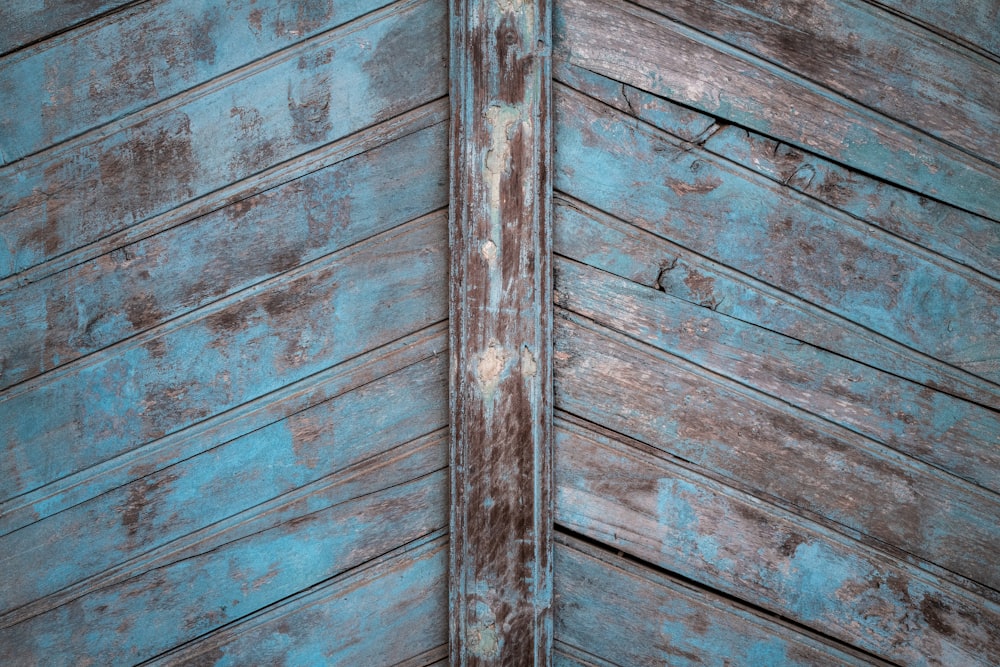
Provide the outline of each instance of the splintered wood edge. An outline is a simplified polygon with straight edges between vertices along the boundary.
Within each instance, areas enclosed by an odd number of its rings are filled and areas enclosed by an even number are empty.
[[[552,642],[551,532],[552,502],[551,427],[551,259],[550,104],[551,0],[451,0],[451,173],[450,226],[451,462],[450,643],[452,665],[551,664]]]

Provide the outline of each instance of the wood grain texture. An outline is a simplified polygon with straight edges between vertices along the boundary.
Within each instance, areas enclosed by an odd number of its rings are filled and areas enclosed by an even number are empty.
[[[936,257],[890,235],[874,233],[871,227],[782,186],[563,87],[555,92],[556,142],[560,151],[555,171],[556,188],[653,233],[813,303],[912,348],[996,383],[1000,376],[1000,286],[954,264],[936,261]]]
[[[819,200],[856,218],[980,272],[985,277],[995,279],[1000,275],[1000,224],[851,170],[815,154],[685,107],[633,87],[558,60],[554,64],[554,74],[558,80],[620,111],[634,116],[670,134],[759,173],[778,183]]]
[[[858,542],[753,496],[705,478],[684,462],[603,437],[568,421],[556,420],[557,522],[647,561],[842,640],[900,665],[991,665],[1000,657],[1000,606]],[[623,613],[608,629],[592,628],[589,634],[614,631],[623,618],[638,625],[648,622],[641,617]],[[670,634],[672,638],[697,640],[701,634],[684,630]],[[558,609],[569,605],[558,595],[562,572],[556,567]],[[659,608],[653,618],[668,617],[677,607]],[[785,664],[785,660],[747,662],[738,664]],[[724,639],[737,647],[741,632]],[[602,598],[620,587],[606,584]],[[568,609],[583,621],[586,610]],[[586,632],[558,624],[559,630]],[[842,664],[835,659],[812,664]],[[642,600],[641,590],[630,597]]]
[[[87,364],[76,363],[8,390],[0,400],[0,438],[9,444],[1,456],[7,475],[0,483],[0,497],[7,499],[106,460],[312,374],[446,318],[446,227],[444,214],[435,214],[372,238],[341,253],[335,253],[171,322],[170,326],[87,358]]]
[[[99,132],[61,144],[60,148],[0,169],[0,276],[10,275],[150,218],[212,191],[440,97],[446,93],[446,15],[444,4],[431,0],[406,0],[268,59],[214,80],[210,85],[104,127]],[[392,66],[403,59],[409,64],[404,72]]]
[[[887,116],[965,150],[983,160],[997,163],[1000,155],[1000,98],[995,94],[1000,82],[1000,63],[956,47],[911,22],[859,0],[830,0],[805,4],[790,0],[709,0],[641,0],[638,4],[774,63]]]
[[[96,578],[82,589],[100,586],[102,574],[165,544],[323,478],[339,470],[446,426],[446,362],[444,356],[417,363],[379,380],[224,443],[205,443],[207,451],[151,473],[133,468],[138,479],[0,538],[0,568],[7,572],[38,574],[8,578],[4,591],[0,622],[9,622],[7,612],[73,585]],[[55,605],[59,599],[48,599],[42,604]],[[398,474],[399,465],[390,472]]]
[[[83,655],[110,664],[137,663],[302,591],[431,532],[443,528],[447,514],[447,475],[443,469],[425,471],[421,477],[400,483],[376,468],[367,474],[367,489],[348,503],[328,498],[335,485],[298,500],[292,514],[275,512],[257,518],[253,525],[239,524],[233,534],[215,536],[174,554],[174,559],[0,631],[0,652],[6,665],[34,665],[42,655],[48,664],[74,664]],[[344,646],[359,638],[352,633],[344,634],[334,626],[310,626],[301,631],[320,633]],[[427,648],[442,643],[444,618],[436,623],[440,630]],[[373,645],[391,645],[392,639],[372,634]],[[398,585],[406,581],[395,576],[385,583]],[[389,604],[394,596],[387,590],[381,596]],[[355,608],[351,614],[362,619],[368,616]],[[213,586],[197,585],[210,580]],[[434,626],[433,618],[422,622]]]
[[[1000,549],[1000,497],[874,443],[854,433],[626,337],[562,311],[557,311],[554,351],[556,406],[751,488],[762,498],[777,498],[806,512],[825,517],[871,538],[994,589],[1000,588],[1000,577],[993,558]]]
[[[294,415],[371,383],[377,386],[388,375],[429,358],[447,353],[447,323],[439,323],[300,380],[234,408],[97,465],[60,479],[36,490],[0,504],[0,535],[4,535],[120,488],[134,480],[136,470],[146,476],[206,452],[214,446],[243,438],[257,431],[270,429],[274,424],[291,419]]]
[[[447,205],[447,125],[441,122],[320,170],[315,171],[168,230],[0,296],[0,310],[11,312],[7,327],[0,331],[0,347],[7,362],[0,369],[0,390],[118,342],[250,286]],[[119,304],[115,311],[106,307],[110,302]]]
[[[880,663],[867,659],[845,647],[840,647],[725,599],[629,562],[622,558],[559,533],[556,540],[554,589],[556,609],[555,635],[557,640],[621,665],[774,665],[810,667],[822,664],[861,666]]]
[[[448,663],[437,658],[448,647],[439,645],[447,636],[447,538],[434,534],[394,551],[355,572],[339,577],[286,603],[281,603],[247,621],[214,633],[198,643],[167,654],[149,663],[155,665],[223,666],[245,664],[366,666],[379,667],[421,667]]]
[[[319,1],[301,5],[234,3],[216,0],[192,3],[181,0],[160,0],[141,3],[86,28],[8,58],[0,70],[0,95],[13,104],[18,113],[4,115],[0,121],[0,151],[6,163],[14,161],[197,86],[216,77],[346,23],[389,4],[386,0]]]
[[[1000,219],[996,196],[1000,188],[1000,168],[897,122],[759,58],[631,4],[618,0],[563,0],[555,4],[555,52],[557,58],[724,119],[830,158],[847,166],[992,219]]]
[[[995,0],[938,0],[915,3],[898,0],[872,0],[872,4],[883,6],[924,25],[930,29],[952,39],[959,39],[971,47],[980,49],[1000,60],[1000,31],[995,30],[1000,23],[1000,3]]]
[[[0,25],[4,26],[0,34],[0,55],[5,55],[10,52],[50,36],[73,28],[102,15],[141,0],[89,0],[82,2],[78,0],[50,0],[41,4],[34,0],[9,0],[0,6]]]
[[[1000,413],[903,380],[791,338],[783,336],[656,290],[565,259],[555,262],[555,304],[612,329],[843,426],[900,451],[1000,494]]]
[[[915,351],[800,299],[637,227],[621,221],[560,193],[555,200],[554,244],[557,252],[644,286],[658,289],[672,296],[789,337],[914,382],[930,389],[947,393],[995,410],[1000,410],[1000,386]]]
[[[551,386],[550,164],[549,159],[550,8],[548,0],[454,0],[452,4],[451,254],[451,367],[452,489],[450,609],[450,648],[452,665],[549,665],[551,658],[551,468],[550,464]]]

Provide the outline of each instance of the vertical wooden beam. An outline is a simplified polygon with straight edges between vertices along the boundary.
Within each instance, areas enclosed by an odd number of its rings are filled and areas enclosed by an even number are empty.
[[[452,0],[451,35],[451,388],[452,526],[450,596],[451,657],[453,665],[547,665],[551,663],[551,254],[550,119],[550,0]]]

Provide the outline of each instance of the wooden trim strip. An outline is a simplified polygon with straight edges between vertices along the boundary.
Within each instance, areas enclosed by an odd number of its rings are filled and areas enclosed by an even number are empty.
[[[546,0],[453,0],[451,4],[451,98],[452,102],[451,165],[451,457],[452,493],[450,583],[451,665],[549,665],[551,661],[551,307],[550,58],[550,3]]]

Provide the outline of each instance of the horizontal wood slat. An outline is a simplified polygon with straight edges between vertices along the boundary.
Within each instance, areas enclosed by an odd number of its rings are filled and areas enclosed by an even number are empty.
[[[637,0],[640,5],[763,58],[898,121],[957,146],[986,161],[996,164],[1000,157],[1000,98],[995,94],[1000,81],[1000,64],[949,44],[919,26],[859,0],[838,0],[804,4],[791,0]]]
[[[556,638],[561,641],[621,665],[695,665],[699,664],[774,665],[810,667],[821,664],[832,664],[857,666],[879,664],[843,647],[839,647],[705,591],[698,590],[662,574],[632,564],[622,558],[558,533],[555,551]]]
[[[851,170],[819,156],[749,130],[727,123],[630,86],[557,60],[554,71],[559,80],[581,92],[621,111],[634,116],[683,140],[761,174],[791,189],[808,195],[865,222],[910,241],[926,251],[932,251],[978,271],[986,278],[996,281],[1000,274],[1000,224]]]
[[[436,214],[378,236],[216,303],[150,337],[141,337],[88,358],[88,364],[67,366],[68,371],[23,383],[0,398],[0,438],[12,444],[0,456],[8,475],[0,481],[0,497],[10,498],[106,460],[319,371],[334,364],[446,318],[446,222],[443,214]]]
[[[0,295],[0,309],[12,313],[0,333],[0,346],[7,362],[0,370],[0,389],[50,370],[248,287],[447,205],[447,126],[442,122],[247,198],[159,234],[118,249],[40,281]],[[110,302],[120,304],[113,311],[107,307]]]
[[[0,95],[17,106],[18,112],[0,119],[0,146],[5,162],[11,162],[192,88],[221,75],[344,24],[389,4],[388,0],[324,0],[299,6],[264,3],[229,3],[222,0],[206,0],[195,4],[181,0],[161,0],[142,3],[126,12],[115,14],[84,30],[6,59],[0,71]],[[293,91],[278,88],[282,99]],[[300,64],[309,68],[308,55]]]
[[[556,58],[692,107],[822,155],[853,168],[998,221],[997,194],[1000,189],[1000,168],[875,112],[756,57],[622,0],[561,0],[555,3],[554,25]]]
[[[151,473],[132,468],[138,479],[0,538],[0,568],[10,572],[28,572],[37,567],[38,576],[11,579],[4,588],[2,613],[91,578],[183,536],[282,495],[446,425],[447,369],[444,356],[431,358],[227,442],[208,447],[205,452]],[[5,616],[0,616],[0,624],[9,622]],[[399,464],[390,473],[398,474]]]
[[[833,521],[984,585],[1000,590],[1000,573],[994,565],[994,554],[1000,552],[1000,496],[983,490],[778,401],[703,370],[694,365],[560,310],[554,327],[556,407],[633,438],[721,476],[745,484],[763,498],[774,497]]]
[[[311,665],[400,665],[404,667],[445,664],[434,659],[441,649],[437,646],[447,638],[447,539],[438,535],[398,549],[359,571],[336,579],[287,603],[282,603],[247,622],[228,627],[194,644],[151,661],[150,665],[262,664]],[[423,652],[432,662],[422,661],[413,655],[427,647],[435,647]]]
[[[759,326],[922,385],[1000,411],[1000,386],[915,351],[751,277],[728,268],[652,233],[607,215],[561,193],[555,205],[555,245],[558,252],[641,285],[656,288],[670,295],[742,321]]]
[[[555,91],[556,139],[560,155],[555,174],[555,187],[600,209],[800,297],[917,350],[995,382],[1000,378],[1000,288],[955,265],[946,265],[887,234],[874,234],[869,226],[656,129],[564,87]]]
[[[440,323],[310,376],[192,426],[52,483],[0,505],[0,535],[4,535],[126,485],[135,478],[135,470],[146,476],[205,452],[218,445],[243,438],[259,430],[264,430],[326,401],[338,401],[340,396],[370,383],[377,385],[382,378],[408,366],[447,352],[446,323]]]
[[[171,209],[183,203],[446,94],[446,21],[444,4],[436,1],[407,0],[227,77],[221,77],[208,86],[102,128],[100,132],[61,144],[59,150],[0,169],[0,277],[13,274]],[[392,65],[400,60],[409,63],[404,73]]]
[[[557,489],[556,522],[647,561],[808,626],[901,665],[991,665],[1000,657],[1000,606],[787,511],[703,477],[680,461],[611,440],[565,420],[557,420],[556,441]],[[642,625],[643,615],[621,614],[604,629],[559,627],[585,637],[624,626],[623,618]],[[671,633],[671,641],[697,640],[701,635],[684,626]],[[732,632],[719,650],[738,649],[741,632]],[[559,596],[559,604],[583,622],[586,609],[574,609]],[[669,618],[676,606],[653,609],[652,619]],[[621,587],[609,583],[601,587],[603,600]],[[642,598],[643,592],[622,595],[623,602]],[[782,659],[739,664],[786,664]],[[620,647],[643,646],[640,640],[625,641]],[[806,664],[828,664],[825,659]],[[557,594],[561,580],[557,567]]]
[[[5,54],[57,33],[65,31],[98,17],[103,14],[142,0],[92,0],[88,2],[80,2],[76,0],[53,0],[40,4],[35,0],[9,0],[0,6],[0,23],[4,28],[0,33],[0,54]]]
[[[1000,413],[914,384],[812,346],[632,282],[568,260],[556,261],[555,303],[605,326],[836,423],[923,461],[1000,493]]]

